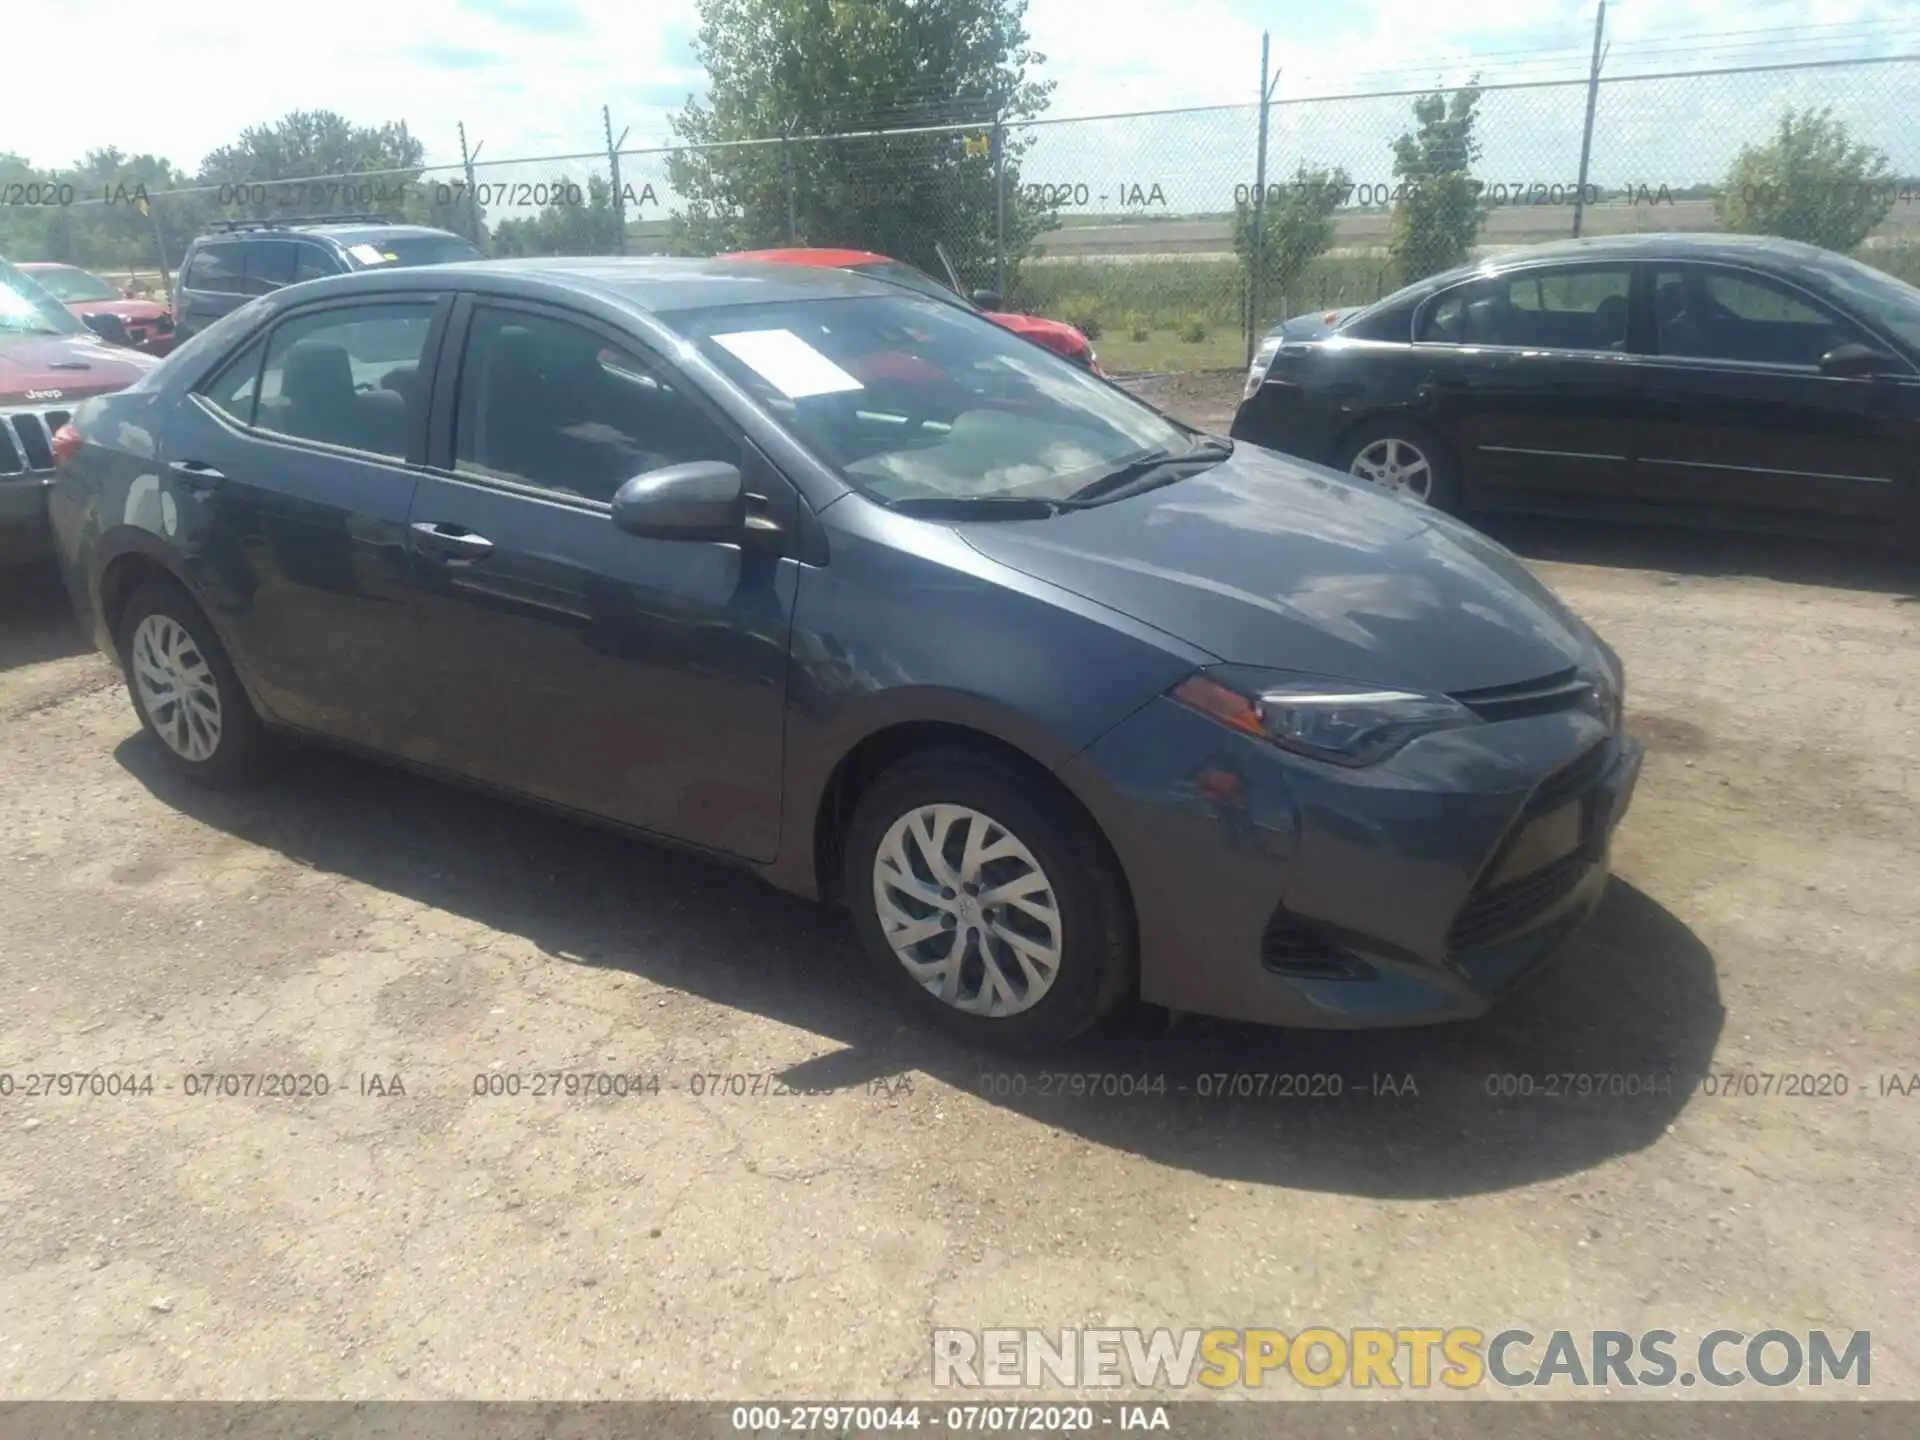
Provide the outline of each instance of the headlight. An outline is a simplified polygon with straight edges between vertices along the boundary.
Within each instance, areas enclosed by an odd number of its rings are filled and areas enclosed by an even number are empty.
[[[1469,709],[1446,696],[1363,685],[1352,682],[1235,667],[1218,667],[1190,677],[1170,692],[1175,699],[1221,723],[1312,758],[1346,766],[1365,766],[1383,760],[1422,734],[1481,723]]]
[[[1281,338],[1277,335],[1271,335],[1263,340],[1253,359],[1243,391],[1243,401],[1252,397],[1264,383],[1268,370],[1281,345]]]

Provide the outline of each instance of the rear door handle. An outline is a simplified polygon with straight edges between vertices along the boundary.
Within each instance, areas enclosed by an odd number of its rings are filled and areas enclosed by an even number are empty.
[[[170,469],[184,487],[194,490],[210,490],[223,483],[226,478],[223,473],[214,468],[193,460],[177,460],[170,463]]]
[[[493,541],[459,527],[436,522],[412,522],[410,528],[415,536],[416,547],[449,562],[478,560],[492,553]]]

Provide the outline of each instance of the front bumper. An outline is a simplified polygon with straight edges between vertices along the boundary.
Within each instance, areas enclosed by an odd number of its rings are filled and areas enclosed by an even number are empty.
[[[1378,766],[1353,770],[1307,761],[1160,698],[1080,754],[1061,772],[1102,824],[1129,879],[1141,935],[1141,998],[1174,1009],[1288,1026],[1353,1028],[1438,1022],[1478,1016],[1536,967],[1596,908],[1607,883],[1609,842],[1637,783],[1642,747],[1583,711],[1563,711],[1429,735]]]

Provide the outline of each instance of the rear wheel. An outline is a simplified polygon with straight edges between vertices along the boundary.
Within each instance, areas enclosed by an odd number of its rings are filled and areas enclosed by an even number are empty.
[[[1423,426],[1409,420],[1392,419],[1368,423],[1348,437],[1336,459],[1335,467],[1407,498],[1451,512],[1458,510],[1458,476],[1451,454],[1444,442]]]
[[[208,786],[227,787],[245,783],[257,774],[267,753],[268,737],[209,621],[185,590],[173,582],[152,582],[139,589],[129,600],[122,615],[118,643],[134,708],[145,729],[159,742],[162,757],[175,772]]]
[[[865,948],[887,988],[918,1013],[969,1042],[1022,1051],[1057,1047],[1090,1029],[1133,989],[1137,972],[1131,912],[1117,865],[1097,828],[1064,797],[1036,788],[1031,779],[992,759],[958,751],[909,757],[878,777],[858,803],[846,848],[845,891]]]

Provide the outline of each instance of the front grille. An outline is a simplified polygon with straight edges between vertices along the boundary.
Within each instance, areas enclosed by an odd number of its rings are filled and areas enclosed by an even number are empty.
[[[1458,914],[1449,931],[1449,949],[1458,952],[1487,944],[1521,928],[1560,901],[1579,884],[1590,861],[1583,849],[1507,885],[1479,894]]]
[[[54,433],[70,420],[71,412],[64,409],[43,411],[22,411],[0,412],[0,476],[18,476],[24,474],[50,474],[54,468],[51,440]]]
[[[1455,693],[1451,697],[1472,711],[1481,719],[1492,722],[1516,719],[1577,708],[1586,703],[1593,690],[1592,682],[1574,666],[1533,680]]]

